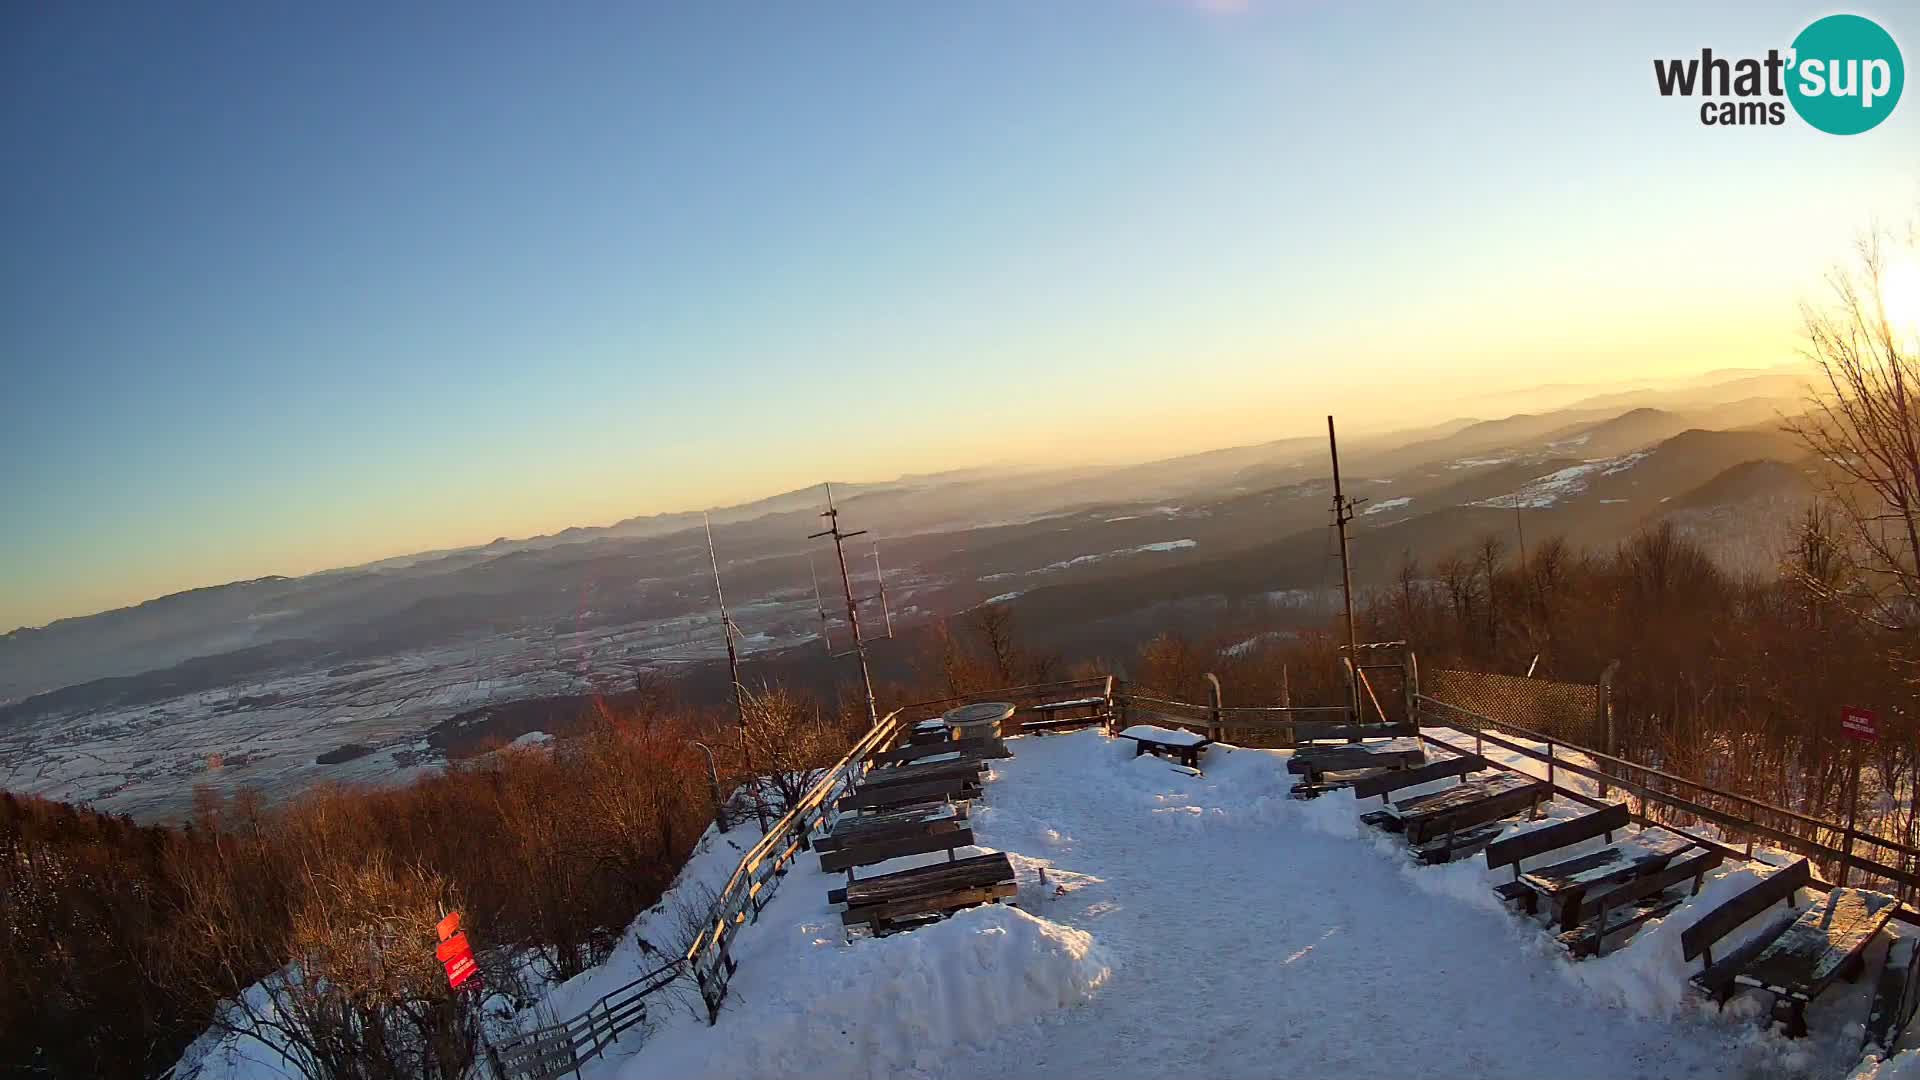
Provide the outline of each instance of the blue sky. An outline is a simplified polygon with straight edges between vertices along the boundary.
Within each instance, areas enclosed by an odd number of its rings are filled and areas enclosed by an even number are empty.
[[[1422,418],[1420,404],[1486,386],[1666,374],[1791,358],[1795,307],[1861,228],[1920,206],[1920,102],[1856,139],[1804,127],[1713,130],[1652,89],[1652,57],[1779,48],[1825,8],[1780,4],[1519,11],[1492,6],[1022,1],[939,4],[12,5],[0,17],[0,381],[0,627],[82,613],[188,587],[748,498],[829,477],[861,479],[996,459],[1143,458],[1305,432],[1329,410],[1357,429]],[[1920,57],[1915,16],[1887,5],[1849,8],[1876,18]]]

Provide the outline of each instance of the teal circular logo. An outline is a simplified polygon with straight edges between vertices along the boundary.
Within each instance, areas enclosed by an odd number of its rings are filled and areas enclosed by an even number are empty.
[[[1904,82],[1904,70],[1900,52],[1891,35],[1870,19],[1848,13],[1824,17],[1807,26],[1794,40],[1787,92],[1790,102],[1802,119],[1823,132],[1842,135],[1859,134],[1877,126],[1890,114],[1900,98]]]

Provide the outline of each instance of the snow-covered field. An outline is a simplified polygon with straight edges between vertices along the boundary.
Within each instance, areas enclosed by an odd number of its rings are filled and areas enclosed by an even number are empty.
[[[1810,1010],[1813,1037],[1795,1041],[1761,1027],[1765,996],[1752,991],[1721,1013],[1687,993],[1678,933],[1757,874],[1750,866],[1722,870],[1700,895],[1604,958],[1571,963],[1540,927],[1505,910],[1488,892],[1503,877],[1476,859],[1442,867],[1417,867],[1396,843],[1357,824],[1362,808],[1345,792],[1304,803],[1290,799],[1284,752],[1214,747],[1197,777],[1091,731],[1014,741],[973,812],[981,845],[1011,853],[1020,877],[1019,907],[978,908],[913,933],[847,942],[825,892],[845,881],[804,856],[760,919],[737,939],[738,972],[718,1024],[710,1029],[691,1001],[660,1016],[647,1044],[586,1065],[587,1079],[665,1077],[1394,1076],[1631,1077],[1842,1077],[1855,1065],[1871,977],[1839,988]],[[612,962],[554,991],[544,1012],[569,1016],[655,961],[636,941],[668,947],[676,904],[723,880],[749,837],[709,835],[666,904],[637,922]]]

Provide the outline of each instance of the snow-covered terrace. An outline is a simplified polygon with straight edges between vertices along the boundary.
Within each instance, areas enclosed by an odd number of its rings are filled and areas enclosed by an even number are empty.
[[[1695,917],[1759,877],[1754,865],[1730,861],[1695,898],[1603,958],[1572,962],[1539,926],[1502,908],[1490,888],[1506,878],[1473,859],[1432,867],[1415,864],[1398,841],[1358,824],[1363,807],[1343,791],[1307,803],[1289,798],[1288,752],[1215,745],[1197,776],[1093,729],[1009,740],[1015,757],[996,762],[972,817],[979,849],[1009,852],[1020,886],[1012,905],[976,907],[914,932],[849,941],[825,894],[845,880],[803,854],[763,912],[731,944],[738,968],[714,1027],[694,997],[681,1009],[659,1010],[647,1045],[585,1064],[585,1077],[792,1076],[872,1077],[1183,1076],[1844,1077],[1858,1060],[1871,979],[1823,996],[1810,1013],[1812,1037],[1794,1040],[1763,1026],[1764,994],[1738,996],[1723,1014],[1689,992],[1677,936]],[[612,962],[558,989],[545,1004],[556,1016],[575,1012],[652,961],[636,942],[669,943],[678,912],[727,880],[747,841],[709,834],[665,904],[637,922]],[[943,858],[932,854],[868,869],[880,873]],[[1505,763],[1537,772],[1536,763],[1509,754]],[[1562,799],[1553,816],[1580,812]]]

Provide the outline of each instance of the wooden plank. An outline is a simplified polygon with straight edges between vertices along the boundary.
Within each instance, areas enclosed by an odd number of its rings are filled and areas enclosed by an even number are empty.
[[[864,787],[840,799],[838,805],[841,810],[876,809],[899,807],[944,799],[965,798],[978,795],[980,788],[977,778],[961,776],[932,782]]]
[[[1676,897],[1670,905],[1658,898],[1670,888],[1692,880],[1697,890],[1701,876],[1719,865],[1723,858],[1721,852],[1695,846],[1660,867],[1595,896],[1590,892],[1572,902],[1563,914],[1566,925],[1587,924],[1570,930],[1571,934],[1588,933],[1594,952],[1604,951],[1604,937],[1654,916],[1648,912],[1649,906],[1660,906],[1661,913],[1678,904],[1682,898]],[[1637,907],[1641,915],[1617,926],[1616,916],[1630,906]],[[1569,940],[1567,934],[1562,934],[1563,944]]]
[[[829,834],[815,838],[814,847],[821,852],[832,851],[853,844],[877,841],[928,830],[932,826],[949,823],[956,828],[968,818],[962,807],[939,805],[865,816],[843,815]]]
[[[1392,806],[1411,842],[1420,843],[1432,838],[1434,832],[1480,824],[1512,813],[1514,809],[1545,798],[1547,789],[1543,781],[1518,774],[1502,773],[1396,803]]]
[[[1073,708],[1103,706],[1106,702],[1106,698],[1096,697],[1037,703],[1027,706],[1028,710],[1045,712]]]
[[[829,902],[859,905],[882,903],[923,894],[988,885],[1015,879],[1009,856],[1002,852],[996,852],[867,878],[829,892]]]
[[[1662,828],[1655,827],[1643,830],[1610,847],[1524,873],[1520,878],[1544,896],[1553,898],[1565,893],[1590,890],[1606,885],[1629,880],[1658,869],[1675,856],[1694,846],[1693,841]]]
[[[1509,865],[1517,866],[1524,859],[1626,828],[1630,825],[1630,808],[1623,802],[1573,819],[1529,830],[1519,835],[1501,840],[1489,846],[1486,851],[1487,866],[1491,869]]]
[[[1742,945],[1716,962],[1711,963],[1702,971],[1694,974],[1689,981],[1698,990],[1716,1002],[1723,1003],[1730,995],[1740,972],[1795,921],[1796,913],[1785,912]]]
[[[870,759],[876,767],[899,765],[931,759],[956,760],[983,760],[1011,758],[1013,754],[1002,740],[971,740],[961,743],[911,745],[876,754]]]
[[[978,905],[1017,894],[1017,885],[1011,881],[989,885],[967,888],[951,892],[879,904],[850,907],[842,912],[843,925],[854,925],[947,911]]]
[[[1490,767],[1485,760],[1472,754],[1430,762],[1415,768],[1391,772],[1357,781],[1353,786],[1355,799],[1386,795],[1397,790],[1455,776],[1460,776]]]
[[[1506,823],[1498,819],[1452,833],[1442,833],[1432,840],[1412,846],[1411,851],[1416,859],[1430,865],[1444,864],[1458,858],[1471,855],[1481,850],[1504,830]]]
[[[1702,917],[1682,932],[1681,939],[1683,958],[1690,960],[1709,952],[1714,943],[1781,900],[1791,900],[1799,889],[1809,884],[1811,875],[1810,863],[1804,858],[1775,871]]]
[[[1302,749],[1291,755],[1288,764],[1288,772],[1315,777],[1326,772],[1382,767],[1413,767],[1425,762],[1424,745],[1416,738],[1401,738],[1382,742],[1332,745]]]
[[[1410,844],[1421,845],[1439,839],[1450,832],[1458,832],[1526,812],[1536,812],[1538,807],[1550,798],[1550,788],[1542,782],[1494,792],[1479,800],[1454,805],[1442,812],[1425,814],[1413,822],[1403,821],[1403,829]]]
[[[1558,940],[1576,959],[1598,954],[1603,948],[1605,939],[1635,928],[1678,907],[1684,900],[1683,896],[1662,894],[1642,898],[1630,905],[1605,909],[1591,924],[1559,933]]]
[[[822,872],[840,872],[856,867],[873,865],[899,857],[943,851],[974,844],[974,836],[969,826],[962,822],[952,822],[943,827],[934,827],[913,835],[897,836],[846,846],[840,850],[823,854],[821,858]]]
[[[886,786],[936,782],[952,778],[973,779],[988,768],[985,760],[955,760],[895,766],[870,772],[860,781],[859,790]]]
[[[1343,721],[1297,721],[1291,723],[1296,744],[1319,741],[1347,741],[1371,738],[1396,738],[1404,736],[1418,736],[1418,726],[1409,722],[1354,724]],[[1236,726],[1231,718],[1223,720],[1223,726]]]
[[[1738,983],[1767,989],[1805,1002],[1823,991],[1837,976],[1842,967],[1869,944],[1889,920],[1898,904],[1894,897],[1856,888],[1835,888],[1822,900],[1809,907],[1735,978]]]

